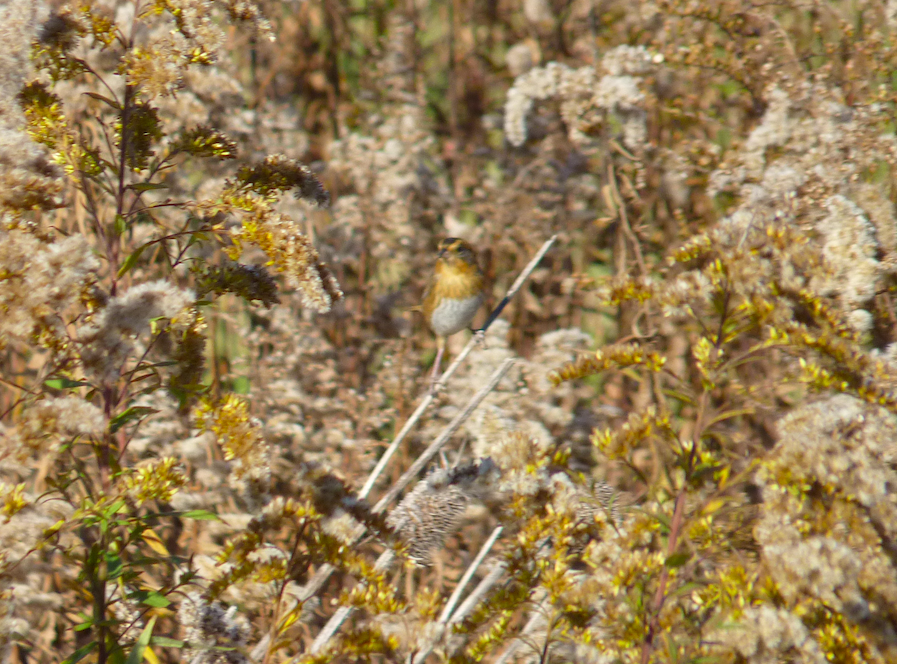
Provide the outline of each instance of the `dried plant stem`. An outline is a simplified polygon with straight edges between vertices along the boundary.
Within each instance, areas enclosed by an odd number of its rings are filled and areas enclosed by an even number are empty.
[[[502,654],[495,662],[495,664],[506,664],[518,650],[520,645],[524,643],[523,638],[534,631],[545,611],[545,603],[543,600],[531,614],[530,617],[518,636],[509,645]]]
[[[381,457],[364,485],[358,495],[361,500],[368,496],[377,480],[384,470],[389,461],[394,454],[398,447],[407,435],[413,428],[424,412],[434,400],[434,393],[430,392],[424,398],[399,432],[396,437]]]
[[[611,186],[615,201],[617,203],[622,230],[632,246],[640,272],[640,275],[645,276],[647,272],[642,254],[639,240],[635,235],[630,225],[626,211],[626,202],[623,198],[619,190],[616,173],[612,163],[608,167],[608,179]]]
[[[341,606],[334,614],[316,638],[310,649],[310,654],[317,654],[322,650],[341,626],[351,615],[354,611],[354,607],[350,606]],[[386,549],[379,557],[375,564],[374,569],[377,572],[383,572],[389,569],[395,558],[395,552],[391,549]]]
[[[400,445],[435,398],[435,394],[444,386],[473,349],[479,342],[479,335],[473,337],[444,372],[435,384],[434,389],[427,394],[407,421],[390,445],[384,452],[359,493],[359,498],[366,498]],[[509,302],[519,290],[557,239],[557,235],[553,235],[546,241],[517,278],[502,300],[490,314],[485,323],[479,332],[484,333],[498,317]]]
[[[481,548],[477,556],[465,572],[446,605],[439,619],[440,623],[447,624],[452,615],[455,606],[459,600],[466,586],[475,573],[498,539],[503,531],[503,526],[499,526],[495,528],[490,536]]]
[[[515,363],[516,359],[508,358],[496,369],[485,386],[473,396],[462,411],[458,413],[433,442],[398,480],[373,508],[374,514],[384,511],[389,504],[419,473],[439,451],[482,401],[497,385]],[[342,624],[352,613],[352,607],[341,607],[331,618],[313,643],[310,651],[313,655],[323,649]],[[327,565],[320,569],[304,588],[302,599],[312,596],[324,583],[333,571],[333,566]],[[378,560],[374,568],[378,571],[388,568],[392,561],[394,554],[389,549]],[[356,542],[363,533],[359,532],[356,538]]]
[[[557,239],[558,235],[553,235],[543,244],[512,285],[502,300],[495,308],[488,318],[480,332],[485,332],[488,328],[500,314],[514,296],[520,289],[530,275],[535,269],[548,251]],[[448,370],[443,374],[443,378],[447,379],[448,375]],[[470,351],[465,348],[469,354]]]
[[[469,614],[496,583],[500,580],[504,573],[507,565],[504,560],[499,560],[482,580],[457,611],[450,618],[448,625],[454,624],[463,620]],[[520,643],[519,638],[510,645],[508,652],[504,653],[499,661],[505,661],[515,652]],[[521,637],[532,629],[535,623],[532,616],[521,633]],[[546,539],[539,547],[539,551],[544,550],[550,542]]]
[[[506,568],[506,564],[503,560],[497,562],[490,571],[480,582],[474,590],[454,613],[448,621],[448,626],[462,621],[474,608],[491,588],[502,576]]]
[[[685,507],[688,485],[695,467],[697,447],[703,435],[708,403],[708,395],[706,390],[701,393],[698,403],[698,409],[686,470],[685,478],[677,496],[671,521],[666,556],[671,556],[677,549],[680,536],[684,527]],[[654,639],[660,628],[660,614],[667,597],[666,591],[669,580],[669,567],[664,566],[652,604],[650,618],[648,622],[648,631],[641,652],[641,664],[646,664],[650,661],[654,646]]]
[[[452,619],[455,606],[459,601],[464,590],[491,550],[503,531],[503,526],[498,526],[493,531],[488,539],[482,546],[477,556],[465,572],[445,606],[437,623],[444,626],[449,624]],[[418,653],[411,653],[407,660],[407,664],[414,664],[415,661],[424,662],[434,648],[432,642]]]

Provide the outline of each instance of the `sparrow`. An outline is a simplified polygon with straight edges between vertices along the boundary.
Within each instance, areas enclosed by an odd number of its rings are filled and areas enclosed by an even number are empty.
[[[484,300],[484,276],[478,264],[475,252],[469,243],[459,238],[445,238],[438,244],[438,256],[425,292],[421,309],[428,325],[437,337],[437,355],[434,363],[431,385],[435,385],[445,350],[446,338],[468,327]]]

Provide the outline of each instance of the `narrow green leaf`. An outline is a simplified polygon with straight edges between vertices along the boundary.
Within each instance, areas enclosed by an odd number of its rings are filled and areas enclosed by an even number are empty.
[[[126,504],[124,500],[121,499],[113,501],[104,511],[103,514],[106,518],[111,518],[115,514],[122,510],[122,509]]]
[[[669,568],[677,568],[682,566],[691,558],[691,554],[687,552],[683,552],[681,553],[676,553],[669,556],[665,561],[664,565]]]
[[[94,624],[92,617],[88,617],[84,622],[78,624],[78,625],[74,626],[73,630],[77,632],[86,630],[92,628]]]
[[[93,641],[78,649],[68,658],[64,660],[61,664],[75,664],[85,657],[97,647],[97,641]]]
[[[188,241],[188,247],[192,246],[192,245],[202,241],[207,241],[209,237],[208,233],[201,231],[195,231],[189,236]]]
[[[185,512],[180,515],[183,518],[197,520],[220,520],[217,514],[215,514],[206,510],[196,509],[198,510],[192,510]]]
[[[157,617],[153,616],[150,620],[141,634],[126,660],[126,664],[139,664],[143,661],[144,652],[150,642],[155,622]]]
[[[695,590],[701,589],[703,587],[701,584],[690,582],[692,583],[686,583],[672,591],[671,591],[670,595],[675,597],[685,595]]]
[[[133,252],[127,256],[119,269],[117,276],[120,278],[133,268],[139,258],[148,245],[144,244],[139,247]]]
[[[111,434],[116,432],[129,422],[142,418],[159,411],[150,407],[134,406],[127,409],[115,417],[110,421],[109,428]]]
[[[85,95],[97,100],[105,103],[112,108],[116,110],[121,111],[121,107],[119,103],[100,94],[93,92],[84,92]]]
[[[185,641],[178,640],[167,637],[157,636],[153,636],[150,642],[153,645],[164,647],[182,648],[186,645]]]
[[[172,360],[170,361],[162,361],[150,364],[145,366],[145,368],[168,367],[177,365],[179,362]]]
[[[117,554],[109,552],[106,552],[105,557],[107,568],[107,580],[117,579],[123,573],[123,562]]]
[[[168,187],[166,184],[157,183],[145,182],[147,183],[135,183],[127,186],[127,188],[138,192],[141,192],[154,190],[167,189]]]
[[[73,381],[66,378],[58,378],[54,379],[49,379],[44,382],[45,386],[55,389],[70,389],[83,386],[87,386],[88,382],[78,381]]]

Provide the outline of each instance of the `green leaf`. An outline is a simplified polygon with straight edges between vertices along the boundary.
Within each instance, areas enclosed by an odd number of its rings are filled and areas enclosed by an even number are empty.
[[[103,510],[102,514],[104,518],[109,519],[115,514],[119,512],[126,504],[124,500],[119,499],[111,503]]]
[[[93,92],[84,92],[83,94],[99,101],[103,102],[112,108],[116,110],[121,111],[121,107],[119,103],[115,101],[97,93]]]
[[[172,603],[162,595],[156,592],[150,591],[142,601],[142,603],[148,606],[159,608],[166,608]]]
[[[97,647],[97,641],[93,641],[78,649],[68,658],[64,660],[61,664],[75,664],[85,657]]]
[[[121,576],[124,568],[123,566],[123,562],[117,554],[109,552],[106,552],[105,557],[107,568],[107,579],[109,580],[116,579]]]
[[[198,510],[192,510],[185,512],[180,515],[183,518],[197,520],[220,520],[219,516],[206,510],[196,509]]]
[[[157,645],[163,647],[183,648],[187,643],[184,641],[178,640],[167,637],[159,636],[153,636],[150,642],[153,645]]]
[[[92,627],[93,627],[94,623],[93,617],[86,614],[82,612],[78,612],[78,616],[84,621],[74,626],[74,631],[83,631]]]
[[[108,664],[125,664],[125,660],[124,651],[122,648],[114,648],[109,652],[108,661],[107,659]]]
[[[689,582],[671,591],[670,595],[676,597],[688,594],[695,590],[703,588],[701,584]]]
[[[179,363],[174,360],[169,360],[165,361],[161,361],[153,363],[144,362],[139,365],[138,370],[150,370],[155,368],[164,367],[175,366]],[[136,382],[137,378],[135,380],[131,382]]]
[[[120,278],[133,268],[139,258],[148,245],[147,243],[139,247],[127,257],[119,269],[117,277]]]
[[[116,432],[129,422],[146,417],[151,414],[159,412],[158,410],[148,407],[134,406],[127,409],[115,417],[110,421],[109,428],[111,434]]]
[[[207,232],[200,231],[195,231],[189,236],[187,246],[190,247],[194,244],[198,243],[202,241],[207,241],[209,237]]]
[[[168,185],[157,183],[145,182],[147,183],[135,183],[130,185],[129,184],[127,188],[138,192],[142,192],[154,190],[167,189]]]
[[[685,404],[690,405],[695,405],[695,400],[689,395],[683,392],[670,389],[663,389],[662,392],[665,395],[673,398]]]
[[[66,378],[57,378],[55,379],[49,379],[44,382],[45,386],[55,389],[61,390],[64,389],[70,389],[89,385],[89,383],[81,381],[73,381]]]
[[[117,214],[114,220],[114,230],[116,235],[119,236],[123,235],[127,231],[128,227],[127,221],[123,215]]]
[[[685,552],[680,553],[676,553],[669,556],[665,561],[664,565],[669,568],[677,568],[683,566],[691,557],[691,553]]]
[[[145,650],[150,642],[154,625],[157,617],[153,616],[148,623],[138,639],[134,647],[131,651],[126,661],[126,664],[141,664]]]

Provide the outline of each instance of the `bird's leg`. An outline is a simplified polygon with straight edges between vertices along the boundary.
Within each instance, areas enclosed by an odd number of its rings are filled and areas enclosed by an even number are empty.
[[[438,379],[440,375],[441,362],[445,351],[446,343],[445,338],[440,336],[437,341],[437,354],[434,363],[431,378],[430,390],[435,393]]]

